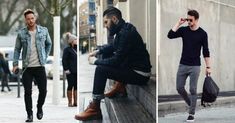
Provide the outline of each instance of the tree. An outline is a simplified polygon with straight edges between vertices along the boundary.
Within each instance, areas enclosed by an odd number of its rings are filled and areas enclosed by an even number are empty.
[[[37,0],[37,3],[35,3],[35,8],[38,14],[38,23],[43,26],[47,27],[51,36],[53,42],[54,37],[52,36],[53,34],[53,16],[60,16],[61,18],[60,31],[60,35],[61,35],[66,32],[70,32],[74,29],[73,24],[74,19],[73,21],[74,15],[75,17],[77,13],[76,9],[77,7],[76,0]],[[61,43],[63,48],[64,43]],[[51,53],[52,55],[53,53],[53,48]],[[64,13],[69,13],[67,14],[62,14]]]
[[[0,31],[0,35],[4,35],[8,34],[8,33],[15,24],[20,20],[23,13],[26,8],[29,8],[33,6],[32,2],[29,2],[29,0],[1,0],[0,5],[0,27],[1,27]],[[25,3],[27,4],[24,4]]]

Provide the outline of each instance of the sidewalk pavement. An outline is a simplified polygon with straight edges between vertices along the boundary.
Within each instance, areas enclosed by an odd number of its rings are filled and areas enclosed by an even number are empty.
[[[67,107],[67,98],[62,98],[62,92],[63,94],[62,87],[62,81],[60,81],[60,85],[61,91],[59,92],[61,96],[60,101],[61,102],[57,105],[52,104],[53,81],[52,80],[48,80],[48,86],[47,91],[48,89],[46,101],[43,108],[44,114],[43,119],[39,121],[36,117],[36,108],[38,92],[37,86],[33,86],[33,92],[32,97],[33,101],[34,121],[36,123],[74,123],[78,122],[74,119],[74,115],[75,115],[77,111],[77,107]],[[12,91],[10,92],[0,92],[0,123],[25,123],[26,115],[25,107],[24,102],[24,97],[23,99],[24,94],[23,90],[23,86],[21,86],[21,93],[20,98],[17,98],[17,87],[13,87],[11,86]]]
[[[82,54],[84,55],[79,55],[79,68],[80,66],[79,71],[79,86],[78,84],[79,92],[82,93],[91,93],[93,88],[94,73],[95,71],[96,65],[89,65],[88,60],[88,54]]]
[[[210,108],[205,108],[201,110],[197,111],[196,110],[195,118],[195,122],[193,123],[234,123],[235,121],[235,106],[226,106],[222,107]],[[177,113],[165,115],[165,117],[159,117],[158,119],[158,123],[185,123],[188,116],[188,113],[184,112],[185,113]]]

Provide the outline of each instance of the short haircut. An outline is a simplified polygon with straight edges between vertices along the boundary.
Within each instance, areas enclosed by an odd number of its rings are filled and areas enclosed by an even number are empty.
[[[103,12],[103,17],[106,16],[108,17],[115,16],[120,20],[122,18],[122,14],[120,10],[114,7],[110,7]]]
[[[187,15],[194,16],[195,20],[199,19],[199,13],[195,10],[190,10],[186,13],[189,14]]]
[[[34,11],[30,9],[26,9],[24,12],[24,17],[25,17],[29,14],[34,14]]]

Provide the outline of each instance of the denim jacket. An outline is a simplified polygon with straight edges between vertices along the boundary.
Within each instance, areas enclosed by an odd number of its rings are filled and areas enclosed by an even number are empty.
[[[27,67],[29,63],[30,53],[32,48],[31,47],[31,36],[27,27],[24,28],[20,30],[19,31],[17,36],[15,45],[14,54],[13,66],[18,66],[18,61],[20,56],[21,50],[22,48],[22,55],[23,67]],[[39,61],[42,66],[45,65],[46,61],[47,58],[50,52],[52,44],[50,36],[46,27],[44,27],[37,25],[36,28],[36,47],[39,59]]]

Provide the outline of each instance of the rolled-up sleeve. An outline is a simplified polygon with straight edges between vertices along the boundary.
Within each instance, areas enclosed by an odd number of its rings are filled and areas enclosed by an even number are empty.
[[[103,65],[116,66],[120,65],[120,64],[126,56],[127,55],[129,51],[131,46],[129,42],[128,37],[130,32],[126,30],[127,31],[123,31],[119,39],[119,45],[117,45],[117,50],[115,50],[115,52],[113,56],[106,59],[100,59],[96,60],[95,64],[98,65]]]

